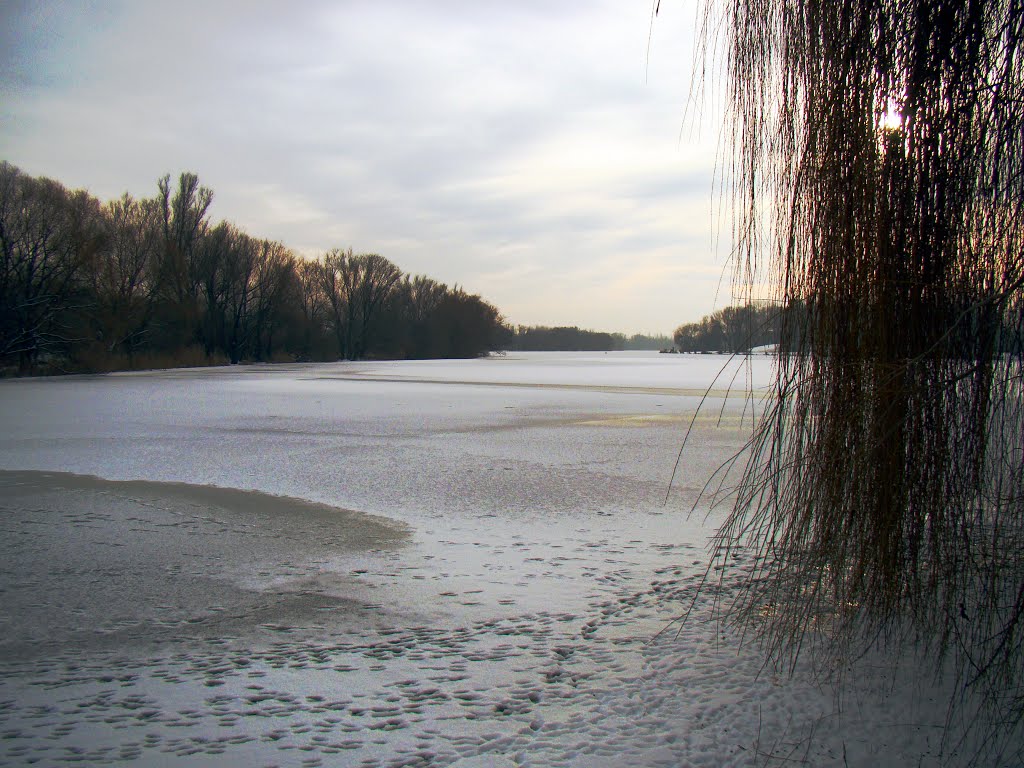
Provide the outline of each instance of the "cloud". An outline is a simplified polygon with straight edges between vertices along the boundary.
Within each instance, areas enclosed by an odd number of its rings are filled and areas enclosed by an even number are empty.
[[[647,8],[616,2],[580,4],[444,2],[257,2],[78,2],[62,3],[60,15],[39,4],[15,3],[5,19],[14,28],[1,86],[0,130],[6,158],[29,173],[49,175],[108,199],[127,191],[151,195],[161,174],[193,169],[216,192],[213,214],[233,221],[254,235],[277,239],[311,256],[335,246],[382,253],[409,272],[422,272],[487,296],[515,322],[569,323],[615,330],[668,330],[711,309],[714,300],[707,273],[719,274],[722,260],[710,232],[715,130],[692,140],[683,123],[689,84],[691,21],[662,13],[652,30]]]

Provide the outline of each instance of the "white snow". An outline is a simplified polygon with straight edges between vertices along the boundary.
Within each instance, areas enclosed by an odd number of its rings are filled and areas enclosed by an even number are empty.
[[[860,662],[842,696],[800,668],[791,679],[764,668],[757,649],[710,619],[708,597],[699,598],[687,623],[670,623],[690,605],[719,512],[688,513],[714,469],[741,447],[751,428],[747,387],[764,388],[773,360],[642,353],[581,354],[525,353],[480,360],[259,366],[0,382],[0,597],[0,763],[171,765],[520,766],[939,765],[958,756],[942,739],[946,699],[930,677],[880,654]],[[307,499],[349,511],[332,518],[259,497],[210,497],[197,484]],[[692,421],[693,431],[671,492],[667,485],[683,437]],[[108,482],[30,471],[95,476]]]

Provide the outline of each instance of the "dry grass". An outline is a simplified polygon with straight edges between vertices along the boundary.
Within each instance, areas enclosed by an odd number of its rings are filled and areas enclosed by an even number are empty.
[[[60,365],[39,371],[44,374],[61,373],[104,373],[133,370],[154,370],[193,367],[204,367],[226,365],[230,362],[222,353],[207,355],[202,347],[195,345],[168,352],[140,352],[130,359],[123,352],[112,352],[98,345],[83,345],[70,361],[61,361]]]

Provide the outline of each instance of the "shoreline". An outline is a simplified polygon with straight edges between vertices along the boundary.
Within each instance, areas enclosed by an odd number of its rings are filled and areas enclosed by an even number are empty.
[[[363,622],[364,587],[343,567],[350,556],[392,551],[406,545],[412,533],[406,525],[378,517],[300,499],[236,489],[150,481],[112,481],[88,475],[40,471],[0,471],[0,510],[4,530],[0,542],[0,562],[4,563],[0,592],[6,608],[0,618],[0,658],[7,662],[56,653],[138,649],[146,654],[156,647],[178,646],[218,639],[261,643],[286,632],[327,634],[354,621]]]
[[[272,494],[257,490],[169,481],[139,480],[111,480],[94,475],[50,470],[14,470],[0,469],[0,491],[9,492],[13,489],[91,491],[118,495],[130,500],[141,498],[154,500],[164,498],[182,501],[200,508],[215,508],[234,513],[276,516],[298,514],[333,523],[354,523],[364,527],[360,532],[366,539],[353,541],[353,548],[376,545],[393,538],[396,542],[408,538],[412,530],[405,523],[382,516],[291,496]]]

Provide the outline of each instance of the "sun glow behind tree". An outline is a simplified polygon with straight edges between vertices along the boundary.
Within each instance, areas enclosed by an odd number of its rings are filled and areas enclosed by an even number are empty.
[[[987,726],[1002,736],[1020,726],[1024,707],[1016,692],[1024,677],[1024,409],[1021,390],[1024,264],[1024,68],[1019,61],[1024,11],[1018,2],[887,0],[880,2],[781,0],[739,0],[726,6],[723,25],[710,7],[708,29],[726,29],[724,42],[707,40],[727,57],[733,155],[728,184],[733,196],[740,295],[762,280],[775,284],[778,304],[804,310],[781,313],[781,346],[772,398],[750,446],[749,459],[716,554],[726,562],[734,546],[752,546],[757,563],[730,609],[735,618],[757,621],[769,657],[787,665],[807,651],[825,651],[819,658],[848,658],[872,638],[887,637],[932,659],[949,657],[964,690],[988,706]]]

